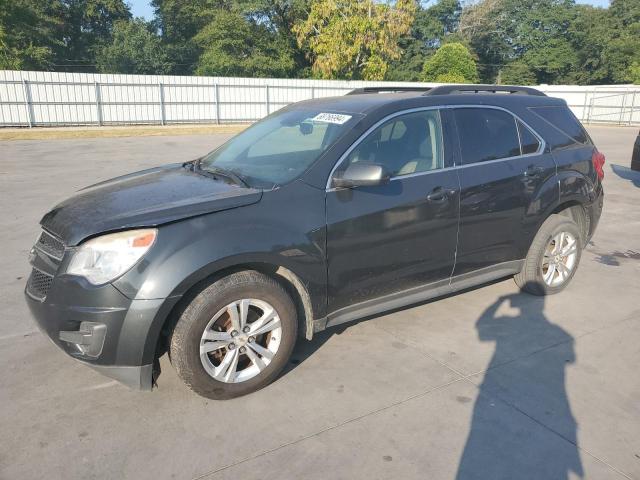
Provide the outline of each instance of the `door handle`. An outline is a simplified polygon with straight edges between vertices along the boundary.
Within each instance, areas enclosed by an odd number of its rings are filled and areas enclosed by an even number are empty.
[[[427,200],[431,202],[442,202],[448,199],[449,192],[442,187],[437,187],[433,189],[431,193],[426,196]]]
[[[523,175],[530,178],[539,176],[544,170],[542,167],[534,165],[529,165],[525,171],[524,171]]]

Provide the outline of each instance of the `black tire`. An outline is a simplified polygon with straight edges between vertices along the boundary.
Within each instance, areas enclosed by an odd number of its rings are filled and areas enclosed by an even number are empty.
[[[522,271],[513,277],[516,283],[524,292],[539,296],[554,294],[559,292],[565,288],[570,282],[578,268],[584,243],[583,236],[577,224],[571,218],[561,215],[555,214],[546,219],[538,231],[529,249]],[[552,286],[546,284],[543,278],[542,266],[543,258],[547,246],[553,237],[562,231],[567,232],[574,236],[577,240],[577,252],[575,264],[569,275],[563,282],[558,285]]]
[[[248,394],[264,387],[276,379],[289,360],[297,337],[297,320],[296,309],[292,300],[283,287],[275,280],[261,273],[254,271],[244,271],[229,275],[214,282],[199,293],[185,309],[177,322],[170,339],[170,359],[179,376],[189,388],[200,395],[217,400],[228,399]],[[200,343],[201,337],[208,323],[218,311],[233,302],[245,298],[253,298],[267,302],[274,308],[280,318],[282,333],[279,347],[270,363],[254,377],[240,383],[227,383],[217,380],[208,374],[200,360]]]

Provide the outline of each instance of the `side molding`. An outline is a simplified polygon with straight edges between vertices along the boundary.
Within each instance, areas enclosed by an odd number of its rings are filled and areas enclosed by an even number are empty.
[[[323,318],[313,320],[313,332],[319,332],[327,328],[348,322],[376,315],[392,310],[423,302],[434,298],[440,297],[488,282],[513,275],[521,271],[524,264],[524,259],[502,263],[440,281],[413,288],[343,308],[334,312]]]

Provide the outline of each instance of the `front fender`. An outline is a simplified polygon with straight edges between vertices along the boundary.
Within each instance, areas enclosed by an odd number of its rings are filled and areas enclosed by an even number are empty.
[[[159,227],[158,236],[153,247],[137,266],[114,282],[114,286],[129,298],[140,300],[165,299],[172,307],[194,285],[219,271],[239,265],[262,264],[286,268],[298,277],[308,294],[314,316],[326,315],[326,290],[327,286],[325,252],[326,228],[324,210],[324,191],[304,184],[290,185],[286,188],[265,193],[260,203],[192,218]],[[149,337],[157,335],[171,309],[164,307],[150,327]]]

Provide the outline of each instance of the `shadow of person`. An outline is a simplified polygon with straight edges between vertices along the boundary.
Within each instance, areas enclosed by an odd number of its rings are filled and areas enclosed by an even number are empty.
[[[482,313],[475,325],[481,342],[495,342],[495,350],[488,366],[475,403],[470,430],[460,461],[456,478],[460,480],[481,479],[547,479],[560,480],[569,478],[570,472],[575,476],[583,477],[583,470],[577,443],[577,424],[572,414],[565,386],[565,366],[575,361],[573,337],[560,327],[550,322],[543,312],[544,298],[519,293],[501,297]],[[516,315],[502,315],[498,313],[509,306],[517,311]],[[550,426],[556,433],[551,432],[539,424]]]

